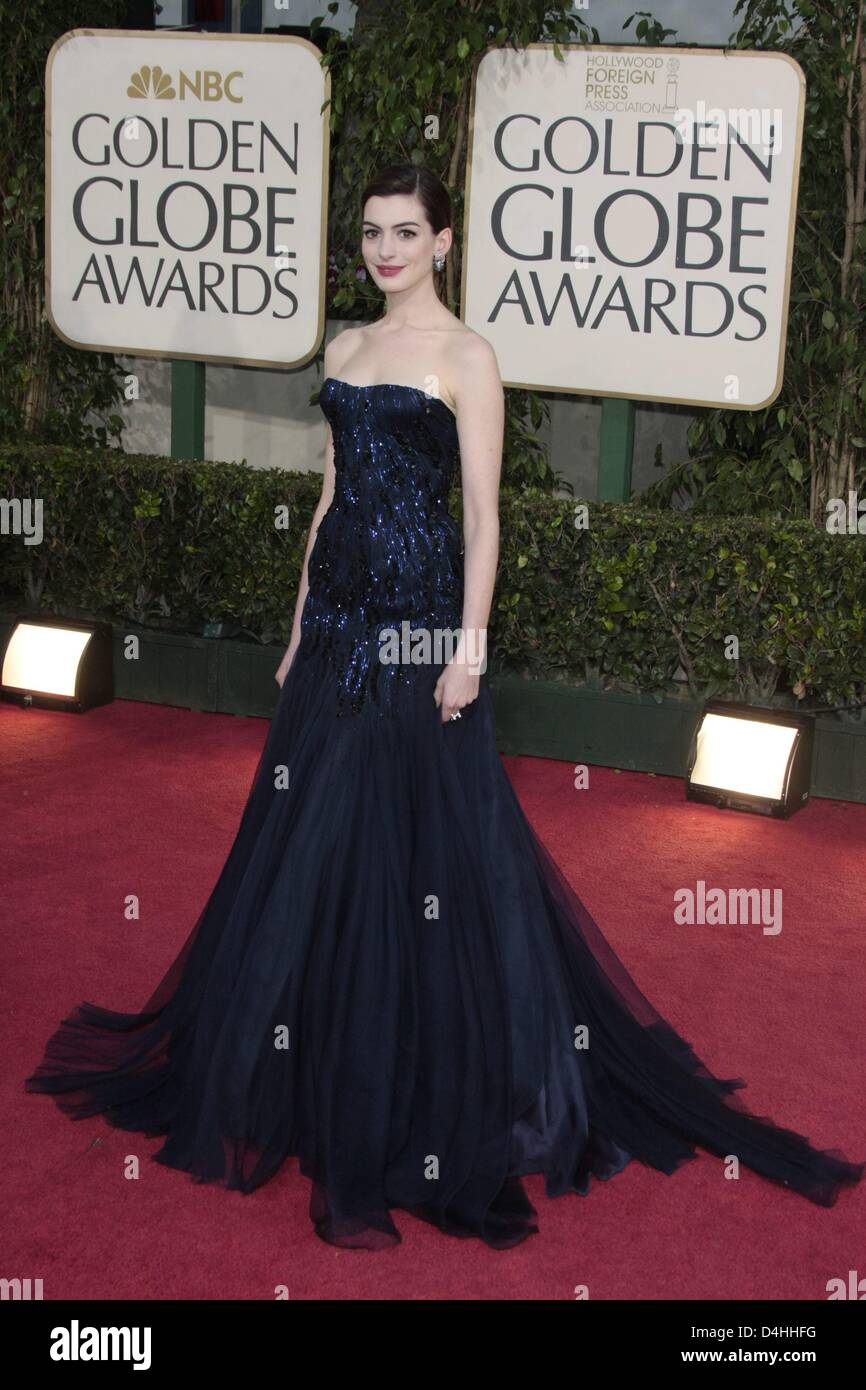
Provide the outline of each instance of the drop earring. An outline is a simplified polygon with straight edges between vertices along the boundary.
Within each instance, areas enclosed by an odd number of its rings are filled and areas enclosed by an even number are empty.
[[[445,255],[441,253],[438,253],[433,256],[433,264],[434,268],[437,272],[441,272],[445,265]]]

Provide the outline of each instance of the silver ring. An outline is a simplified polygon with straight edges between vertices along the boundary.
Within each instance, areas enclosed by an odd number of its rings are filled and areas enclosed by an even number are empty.
[[[461,718],[461,714],[458,710],[450,716],[450,722]]]

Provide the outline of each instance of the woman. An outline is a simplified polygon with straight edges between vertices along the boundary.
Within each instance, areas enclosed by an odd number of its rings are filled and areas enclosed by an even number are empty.
[[[326,350],[321,405],[329,424],[323,491],[311,525],[290,643],[277,674],[280,696],[234,845],[193,933],[142,1014],[123,1015],[85,1003],[60,1025],[27,1089],[50,1092],[73,1117],[103,1112],[114,1125],[165,1136],[157,1161],[248,1192],[271,1177],[290,1154],[312,1180],[311,1216],[319,1236],[337,1245],[378,1248],[401,1240],[390,1211],[402,1207],[452,1233],[507,1248],[538,1229],[520,1175],[543,1171],[548,1195],[589,1191],[592,1177],[608,1179],[634,1157],[670,1174],[701,1145],[825,1206],[865,1168],[747,1111],[731,1093],[744,1082],[716,1078],[643,996],[534,835],[497,757],[483,648],[498,556],[497,500],[503,423],[502,389],[492,348],[441,306],[433,282],[451,246],[449,194],[429,172],[409,165],[386,170],[364,191],[362,249],[368,271],[387,299],[382,319],[341,333]],[[462,468],[463,539],[446,506],[449,483]]]

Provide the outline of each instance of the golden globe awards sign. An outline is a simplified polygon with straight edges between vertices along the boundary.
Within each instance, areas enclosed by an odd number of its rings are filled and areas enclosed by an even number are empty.
[[[781,52],[561,45],[562,62],[545,43],[520,51],[492,49],[481,58],[472,97],[463,272],[463,319],[493,343],[505,384],[560,391],[755,409],[771,402],[781,389],[805,89],[804,72]]]
[[[317,351],[324,328],[328,123],[323,108],[329,85],[314,46],[301,38],[74,30],[61,37],[49,53],[46,76],[46,167],[47,171],[46,302],[54,331],[73,346],[146,355],[281,367],[301,366]]]

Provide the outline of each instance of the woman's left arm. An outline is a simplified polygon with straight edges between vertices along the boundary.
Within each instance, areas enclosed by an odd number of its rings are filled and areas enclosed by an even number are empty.
[[[504,396],[496,357],[491,345],[475,334],[463,347],[462,358],[456,371],[457,388],[455,394],[462,477],[464,552],[464,597],[461,635],[451,661],[445,666],[433,694],[444,722],[478,697],[481,673],[486,667],[487,630],[499,555],[499,493],[504,425]]]

